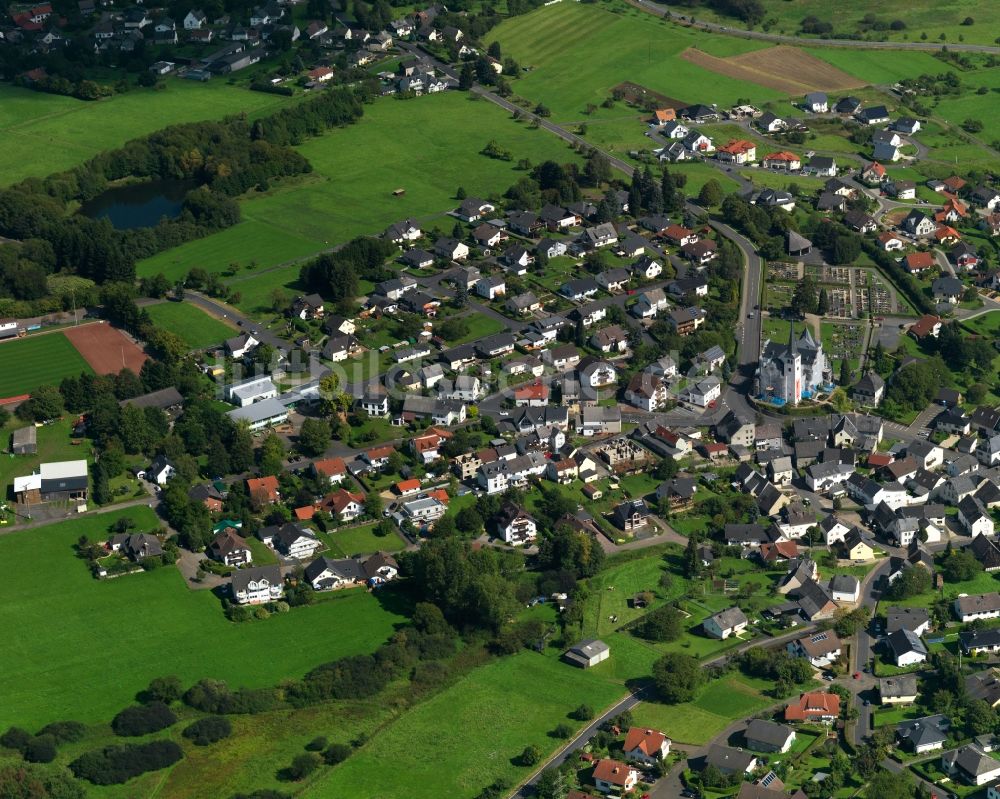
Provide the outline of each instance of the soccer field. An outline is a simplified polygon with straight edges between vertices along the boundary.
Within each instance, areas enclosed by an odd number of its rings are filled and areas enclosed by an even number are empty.
[[[136,507],[0,536],[0,628],[6,631],[0,666],[5,678],[0,688],[4,722],[34,729],[54,720],[73,719],[88,723],[106,722],[154,677],[177,674],[186,685],[204,677],[227,680],[234,686],[270,686],[286,678],[298,678],[315,665],[348,655],[371,652],[391,635],[395,624],[404,619],[395,607],[396,595],[388,589],[375,595],[361,592],[325,597],[315,604],[259,621],[235,624],[225,620],[219,600],[208,590],[190,591],[175,566],[101,582],[92,578],[86,564],[75,557],[73,546],[81,535],[103,539],[116,519],[129,515],[143,532],[156,529],[160,523],[150,509]]]
[[[201,349],[221,344],[224,340],[234,335],[236,329],[211,316],[191,303],[170,301],[145,307],[155,325],[178,335],[193,349]]]
[[[94,372],[62,332],[53,332],[0,343],[0,399],[29,393],[41,385],[57,385],[64,377]]]

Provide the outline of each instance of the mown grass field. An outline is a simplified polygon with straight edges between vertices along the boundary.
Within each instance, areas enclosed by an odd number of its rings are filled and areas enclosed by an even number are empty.
[[[735,720],[751,715],[777,702],[761,693],[766,686],[762,681],[754,680],[738,673],[734,673],[719,680],[713,681],[691,702],[674,705],[666,705],[653,701],[640,703],[632,712],[636,725],[648,726],[661,730],[675,741],[695,745],[702,745],[713,739]]]
[[[360,234],[379,234],[389,223],[410,217],[422,222],[457,207],[456,192],[461,185],[471,197],[502,193],[524,173],[517,171],[516,160],[526,157],[536,164],[547,159],[570,163],[579,157],[556,136],[509,121],[509,115],[492,104],[456,92],[403,101],[388,97],[366,107],[362,121],[305,143],[299,148],[315,168],[308,177],[273,187],[266,195],[254,195],[242,202],[243,221],[227,231],[186,244],[139,263],[140,276],[162,272],[173,281],[196,265],[214,272],[225,272],[234,261],[244,267],[226,280],[242,295],[239,307],[251,312],[269,304],[270,294],[276,287],[292,293],[299,274],[299,264],[265,270],[331,247]],[[513,161],[493,160],[479,153],[492,138],[512,153]],[[391,196],[396,187],[407,190],[403,197]]]
[[[511,784],[527,776],[533,769],[513,764],[526,745],[536,744],[546,756],[562,742],[546,734],[562,721],[568,721],[567,714],[585,700],[599,713],[623,695],[624,689],[603,679],[606,663],[586,672],[537,653],[524,651],[474,670],[449,688],[410,711],[382,731],[360,751],[300,794],[313,799],[361,793],[367,799],[438,799],[443,796],[470,799],[497,778],[507,778]]]
[[[60,331],[0,342],[0,397],[10,397],[28,393],[41,385],[57,385],[64,377],[93,372],[82,356]]]
[[[1000,9],[991,3],[976,2],[972,0],[944,0],[937,2],[930,0],[886,0],[876,5],[864,0],[849,0],[833,5],[823,0],[764,0],[765,20],[770,21],[769,32],[790,35],[801,35],[801,20],[810,15],[833,25],[832,37],[861,33],[860,23],[866,15],[874,12],[878,20],[887,24],[899,19],[906,24],[902,31],[887,30],[870,34],[873,39],[886,38],[891,41],[924,42],[920,34],[927,33],[926,41],[932,44],[961,42],[960,36],[966,43],[993,44],[1000,22]],[[696,13],[697,19],[718,21],[737,30],[746,26],[733,17],[717,15],[707,7],[698,7]],[[965,26],[961,23],[970,16],[975,24]],[[944,41],[939,39],[941,32],[947,36]]]
[[[808,53],[873,84],[888,84],[906,77],[916,77],[922,74],[938,74],[947,68],[946,64],[933,56],[932,52],[918,51],[884,50],[820,47],[806,47]]]
[[[0,660],[6,677],[0,693],[6,723],[37,727],[54,720],[70,718],[89,723],[106,722],[155,676],[177,674],[186,684],[205,677],[228,680],[234,686],[264,686],[304,674],[310,667],[345,655],[369,652],[391,635],[394,625],[403,619],[393,591],[372,595],[360,592],[326,598],[315,604],[264,620],[237,625],[226,621],[217,598],[209,591],[190,591],[176,568],[171,567],[108,581],[93,580],[85,563],[76,558],[72,546],[81,535],[102,539],[116,519],[129,515],[141,530],[153,530],[160,524],[148,507],[133,508],[82,518],[0,537],[0,624],[8,633]]]
[[[724,107],[752,94],[756,102],[781,99],[780,93],[757,86],[750,86],[699,67],[676,57],[688,47],[695,47],[716,56],[724,57],[749,52],[768,45],[724,36],[715,36],[675,26],[631,7],[559,3],[503,22],[492,31],[488,39],[499,41],[505,54],[513,57],[531,71],[511,84],[516,94],[549,106],[554,122],[582,121],[588,103],[599,105],[611,95],[611,89],[623,81],[631,81],[686,103],[715,102]],[[616,112],[620,117],[628,107],[623,103],[616,103]]]
[[[169,301],[145,307],[151,318],[157,326],[174,333],[181,337],[192,349],[201,349],[221,344],[226,339],[235,334],[236,328],[229,325],[211,316],[191,303]]]
[[[133,88],[128,93],[92,102],[38,92],[8,85],[0,85],[0,133],[5,144],[0,150],[0,185],[7,185],[28,177],[39,177],[70,168],[103,151],[119,147],[127,141],[177,123],[221,118],[231,114],[246,113],[252,117],[264,114],[288,102],[288,98],[229,85],[224,79],[201,83],[174,78],[166,81],[167,88],[161,91]]]
[[[367,554],[379,551],[395,552],[404,548],[404,542],[395,532],[381,538],[374,531],[377,524],[372,524],[332,531],[324,535],[324,540],[328,542],[332,551],[330,556],[337,557],[351,557],[358,554]]]

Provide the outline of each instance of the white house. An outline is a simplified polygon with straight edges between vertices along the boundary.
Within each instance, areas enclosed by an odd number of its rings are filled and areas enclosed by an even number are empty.
[[[1000,593],[992,592],[987,594],[969,595],[963,595],[956,598],[954,602],[954,608],[957,618],[964,624],[975,620],[1000,618]]]
[[[246,569],[239,569],[232,573],[231,588],[233,597],[237,604],[262,604],[280,599],[283,594],[283,582],[279,565],[270,565]]]
[[[733,607],[708,617],[703,623],[704,632],[711,637],[724,640],[730,636],[740,633],[748,624],[748,619],[740,608]]]

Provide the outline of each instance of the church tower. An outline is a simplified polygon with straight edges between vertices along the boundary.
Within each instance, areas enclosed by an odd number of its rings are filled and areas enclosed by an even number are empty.
[[[798,349],[794,331],[794,323],[790,323],[789,344],[782,358],[782,369],[784,380],[783,391],[785,401],[793,405],[798,405],[802,395],[802,359]]]

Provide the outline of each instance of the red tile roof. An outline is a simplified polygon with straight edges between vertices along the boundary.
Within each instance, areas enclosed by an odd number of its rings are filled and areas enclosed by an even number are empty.
[[[756,149],[755,143],[751,141],[740,139],[736,139],[717,149],[720,152],[724,152],[735,155],[744,154]]]
[[[269,502],[276,502],[279,496],[278,481],[273,475],[260,478],[251,478],[246,480],[248,492],[251,498],[262,497]]]
[[[669,740],[663,733],[655,730],[638,727],[631,727],[627,734],[624,746],[624,752],[628,753],[637,749],[647,756],[659,756],[664,742]]]
[[[867,461],[868,465],[874,468],[879,468],[884,467],[892,463],[894,459],[893,456],[886,453],[873,452],[868,455]]]
[[[797,703],[788,705],[785,710],[785,721],[797,721],[838,716],[840,711],[840,699],[837,695],[824,692],[809,692],[801,695]]]
[[[631,772],[633,772],[633,768],[625,763],[610,759],[600,759],[595,767],[593,774],[594,780],[602,780],[609,783],[621,786],[625,785]]]
[[[536,382],[531,384],[517,388],[514,393],[515,400],[548,400],[549,394],[549,387],[539,382]]]
[[[295,509],[294,512],[295,517],[300,521],[307,521],[313,518],[316,511],[316,508],[312,505],[307,505]]]
[[[915,252],[906,255],[905,260],[906,269],[911,272],[933,268],[936,264],[933,255],[928,252]]]
[[[403,494],[412,491],[419,490],[420,486],[420,480],[415,478],[398,482],[394,487],[398,494]]]
[[[314,470],[318,475],[322,474],[331,477],[341,476],[345,475],[347,470],[345,462],[342,458],[338,457],[314,461],[313,466]]]
[[[344,489],[338,489],[325,497],[322,503],[324,507],[331,509],[339,515],[353,501],[359,503],[363,503],[365,499],[364,494],[351,492]]]
[[[796,161],[801,161],[800,157],[793,153],[788,151],[780,151],[778,152],[770,153],[765,156],[763,160],[766,161],[785,161],[789,162]]]
[[[941,318],[934,315],[926,315],[922,317],[909,328],[909,332],[919,338],[931,334],[935,326],[941,323]]]

